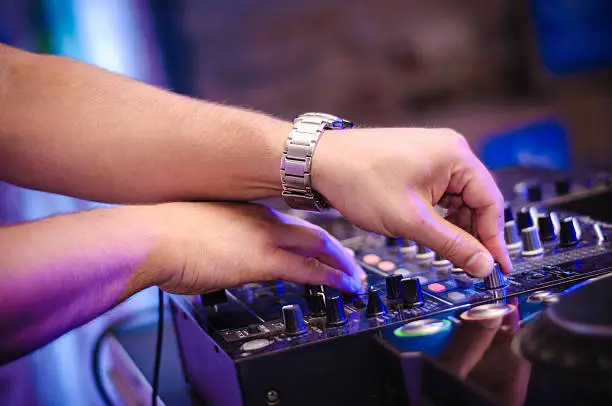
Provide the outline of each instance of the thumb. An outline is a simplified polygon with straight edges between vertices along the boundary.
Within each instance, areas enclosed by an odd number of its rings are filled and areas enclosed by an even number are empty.
[[[451,262],[456,266],[461,268],[474,277],[485,277],[493,270],[494,261],[490,252],[472,235],[443,218],[436,212],[434,208],[422,202],[421,210],[418,210],[419,215],[418,224],[419,230],[411,235],[412,239],[430,248]]]

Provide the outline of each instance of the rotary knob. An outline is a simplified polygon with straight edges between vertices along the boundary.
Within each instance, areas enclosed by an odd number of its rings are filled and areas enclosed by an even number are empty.
[[[402,238],[390,237],[385,237],[385,244],[387,248],[390,252],[399,252],[403,245],[403,240]]]
[[[499,263],[495,263],[493,268],[490,274],[484,278],[483,282],[486,289],[496,289],[504,287],[507,283],[504,275],[501,270]]]
[[[366,317],[370,318],[371,317],[375,317],[383,315],[386,313],[385,307],[379,295],[379,290],[375,288],[371,288],[368,292],[368,300],[366,310]]]
[[[593,230],[597,239],[598,244],[602,244],[607,241],[608,241],[607,235],[605,233],[602,229],[601,224],[597,223],[593,225]]]
[[[390,275],[386,277],[386,284],[387,298],[390,300],[397,300],[401,298],[402,284],[401,286],[402,276],[400,275]]]
[[[506,202],[504,210],[504,222],[514,221],[514,215],[512,209],[512,207],[508,204]]]
[[[531,212],[529,208],[527,207],[523,207],[518,211],[516,219],[516,222],[519,229],[520,230],[534,226],[534,220]]]
[[[450,261],[443,257],[439,254],[436,253],[433,261],[432,264],[435,267],[441,268],[443,267],[447,267],[451,265]]]
[[[414,307],[423,305],[424,303],[422,292],[422,290],[419,279],[415,278],[405,278],[401,280],[401,289],[402,301],[405,306],[410,307]]]
[[[435,254],[431,249],[420,244],[419,243],[416,258],[416,259],[421,261],[430,260],[434,258]]]
[[[505,240],[508,250],[512,251],[517,250],[521,248],[522,244],[520,237],[519,238],[518,228],[515,221],[509,221],[504,224],[504,236]]]
[[[569,194],[571,189],[571,180],[568,178],[560,178],[556,180],[555,180],[554,184],[555,192],[557,196],[563,196]]]
[[[327,326],[333,327],[345,324],[347,321],[344,309],[344,305],[343,301],[341,297],[336,295],[336,296],[327,297],[326,304]]]
[[[410,255],[415,255],[417,252],[417,246],[416,242],[409,240],[404,239],[403,241],[403,245],[400,249],[401,252]]]
[[[538,233],[538,229],[534,226],[522,230],[521,234],[523,245],[522,256],[534,256],[542,254],[543,250],[540,238]]]
[[[528,186],[527,187],[526,192],[527,196],[527,200],[530,202],[537,202],[542,200],[542,189],[540,185],[538,184],[532,184]]]
[[[560,224],[560,234],[559,232],[560,243],[559,245],[563,247],[568,247],[574,245],[578,243],[581,237],[581,229],[579,224],[576,218],[572,217],[569,217],[562,220]]]
[[[325,293],[325,289],[324,285],[314,285],[306,284],[304,285],[305,297],[314,296],[316,293],[320,292],[321,293]]]
[[[557,239],[557,232],[555,223],[553,219],[554,213],[542,213],[537,215],[537,227],[539,231],[539,236],[542,241],[551,241]]]
[[[285,333],[291,336],[303,334],[307,332],[301,308],[298,304],[290,304],[282,307],[282,311],[283,319],[285,326]]]
[[[320,317],[325,316],[326,304],[325,294],[321,292],[316,292],[315,294],[307,297],[306,299],[308,307],[311,312],[311,316],[316,317]]]

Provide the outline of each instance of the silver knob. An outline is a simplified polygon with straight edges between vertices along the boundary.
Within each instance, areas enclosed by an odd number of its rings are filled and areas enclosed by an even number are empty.
[[[542,254],[543,250],[541,242],[539,235],[538,230],[535,226],[531,226],[522,230],[521,235],[523,243],[523,247],[522,256],[534,256]]]
[[[438,268],[446,267],[451,265],[450,261],[440,255],[436,253],[433,261],[432,264],[435,267],[440,267]]]
[[[420,244],[418,246],[418,250],[416,255],[416,259],[421,261],[430,260],[434,258],[435,254],[432,250]]]
[[[499,264],[495,263],[492,271],[489,275],[484,278],[484,285],[486,289],[495,289],[503,287],[507,284],[505,276],[502,272]]]
[[[504,236],[507,247],[510,251],[518,250],[522,247],[522,243],[518,233],[518,228],[514,220],[510,220],[504,224]]]
[[[593,229],[597,239],[598,244],[601,244],[607,241],[608,239],[606,235],[602,229],[600,224],[597,223],[593,225]]]

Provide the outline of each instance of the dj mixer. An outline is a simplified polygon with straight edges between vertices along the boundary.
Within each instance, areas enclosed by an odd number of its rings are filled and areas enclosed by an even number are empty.
[[[589,404],[590,400],[612,397],[612,333],[603,327],[609,317],[601,310],[612,296],[596,290],[586,300],[581,286],[598,285],[612,269],[611,176],[604,174],[566,174],[517,168],[494,173],[507,202],[504,232],[513,263],[511,274],[503,275],[497,265],[486,279],[473,278],[428,248],[406,240],[381,236],[359,230],[334,213],[309,217],[339,238],[368,274],[366,293],[358,295],[345,294],[325,286],[303,285],[282,281],[254,283],[198,296],[173,296],[171,303],[185,377],[205,405],[320,405],[567,404]]]

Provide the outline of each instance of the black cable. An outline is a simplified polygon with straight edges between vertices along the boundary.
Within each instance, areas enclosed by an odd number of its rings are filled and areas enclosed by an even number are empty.
[[[106,406],[114,406],[110,396],[103,382],[101,370],[101,361],[100,357],[103,344],[106,337],[111,334],[114,334],[118,328],[131,321],[153,310],[152,308],[148,308],[143,311],[139,311],[130,314],[113,323],[103,330],[97,338],[92,353],[92,370],[96,387],[103,401]],[[163,315],[163,307],[161,312]],[[163,300],[162,302],[162,308],[163,306]]]
[[[158,288],[158,323],[157,338],[155,354],[154,370],[152,388],[152,400],[151,404],[154,406],[158,403],[156,402],[159,388],[159,379],[161,359],[164,324],[164,299],[163,290]]]

